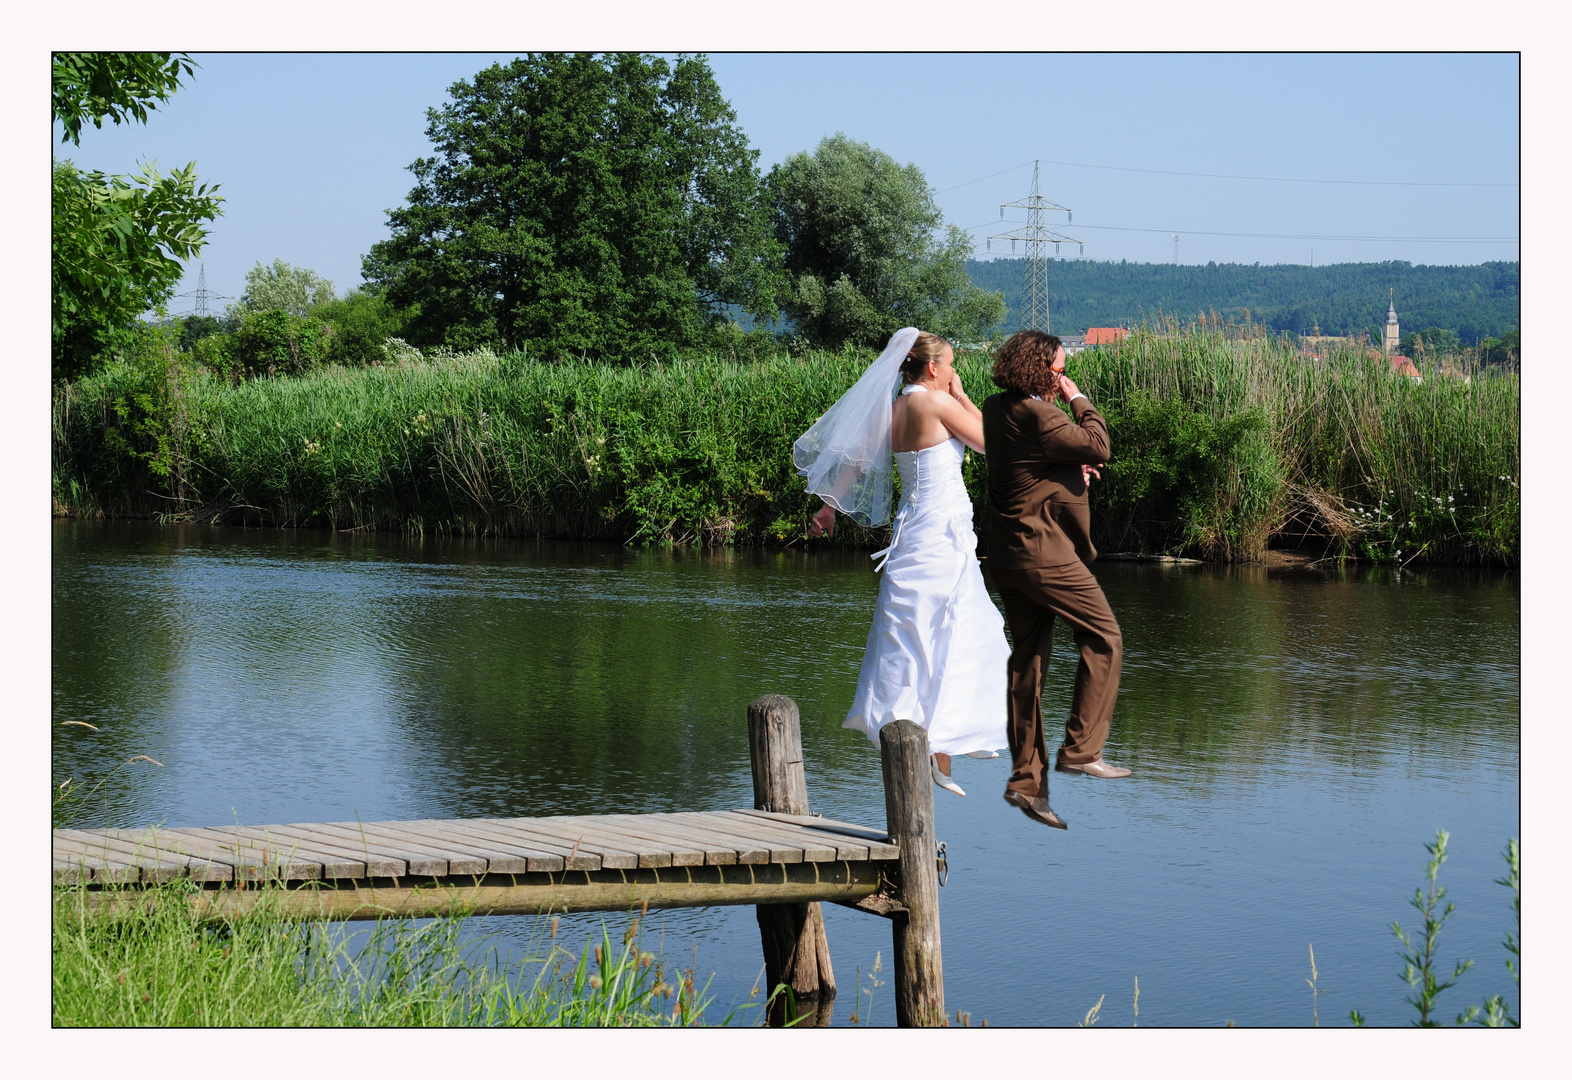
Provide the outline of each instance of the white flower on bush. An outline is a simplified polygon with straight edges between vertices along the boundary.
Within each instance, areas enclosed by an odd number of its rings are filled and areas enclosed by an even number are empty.
[[[421,351],[400,338],[390,337],[385,339],[381,347],[385,361],[391,364],[400,364],[419,361],[423,359]]]

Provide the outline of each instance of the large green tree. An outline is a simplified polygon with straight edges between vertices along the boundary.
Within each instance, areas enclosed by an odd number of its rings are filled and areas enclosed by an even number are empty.
[[[1004,317],[1003,297],[973,286],[965,267],[972,246],[968,237],[954,225],[941,232],[942,217],[922,172],[914,165],[905,165],[865,143],[838,134],[822,140],[813,153],[799,152],[773,168],[768,179],[777,236],[784,246],[791,285],[785,307],[808,343],[833,347],[845,342],[879,346],[899,327],[910,324],[953,339],[976,339]]]
[[[199,252],[207,239],[206,225],[220,214],[217,185],[197,185],[194,162],[165,176],[150,162],[135,177],[79,171],[70,160],[55,160],[52,181],[52,359],[55,378],[69,378],[90,369],[115,334],[131,325],[140,314],[165,304],[184,273],[184,263]],[[55,54],[52,113],[64,130],[63,141],[78,143],[84,122],[145,120],[148,111],[169,97],[192,68],[184,54]]]
[[[270,267],[258,262],[247,274],[245,291],[235,307],[240,311],[284,310],[295,316],[307,316],[315,307],[332,302],[336,298],[332,282],[321,277],[309,268],[293,266],[276,257]]]
[[[489,68],[450,87],[450,102],[428,112],[427,135],[437,152],[409,166],[418,181],[404,206],[388,212],[391,238],[374,246],[363,265],[367,286],[412,315],[405,334],[415,344],[534,346],[548,356],[594,355],[615,360],[704,344],[734,304],[767,321],[778,313],[779,250],[772,236],[755,158],[703,57],[681,57],[673,64],[643,55],[535,54]]]

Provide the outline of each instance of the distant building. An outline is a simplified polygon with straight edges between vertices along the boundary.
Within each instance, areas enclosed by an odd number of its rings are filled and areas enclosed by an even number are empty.
[[[1067,356],[1072,356],[1086,349],[1087,345],[1084,335],[1060,335],[1062,346]]]
[[[1391,365],[1393,372],[1413,379],[1417,382],[1422,382],[1421,374],[1411,359],[1399,354],[1394,354],[1387,357]]]
[[[1391,294],[1389,291],[1389,309],[1386,322],[1383,331],[1383,353],[1389,357],[1394,356],[1399,345],[1400,337],[1398,320]]]
[[[1318,324],[1315,324],[1310,334],[1300,336],[1300,353],[1311,360],[1320,360],[1336,348],[1348,348],[1354,346],[1354,340],[1348,336],[1328,335],[1320,335]]]
[[[1087,347],[1118,342],[1128,336],[1128,330],[1116,327],[1094,327],[1088,329],[1085,335],[1085,343]]]

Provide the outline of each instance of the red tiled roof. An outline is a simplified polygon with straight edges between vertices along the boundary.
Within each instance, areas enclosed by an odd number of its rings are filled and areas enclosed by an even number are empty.
[[[1389,359],[1393,372],[1412,377],[1417,377],[1421,374],[1410,358],[1394,353]]]
[[[1111,327],[1094,327],[1088,329],[1085,336],[1086,344],[1091,345],[1116,342],[1127,336],[1128,332],[1125,328]]]

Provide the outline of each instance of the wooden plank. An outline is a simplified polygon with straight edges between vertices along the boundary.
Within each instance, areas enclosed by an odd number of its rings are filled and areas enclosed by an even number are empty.
[[[638,865],[638,853],[600,838],[585,837],[583,830],[569,828],[561,824],[557,817],[530,818],[484,819],[508,826],[509,830],[567,847],[567,851],[599,857],[603,869],[636,869]]]
[[[838,843],[810,833],[806,830],[732,812],[727,812],[728,827],[769,842],[774,846],[789,845],[799,852],[803,861],[839,861],[838,850],[844,846],[853,861],[867,861],[866,848],[848,843]]]
[[[315,850],[362,861],[369,876],[398,878],[411,873],[408,862],[404,859],[374,847],[369,850],[359,837],[347,839],[340,832],[327,833],[310,824],[268,825],[270,831],[281,836],[295,837]]]
[[[528,828],[576,846],[579,850],[601,856],[604,869],[640,869],[642,857],[644,868],[655,868],[661,854],[657,845],[640,844],[630,838],[597,826],[593,817],[576,817],[568,815],[556,815],[547,817],[526,819],[512,819],[522,828]]]
[[[814,829],[823,832],[848,836],[869,847],[871,859],[898,859],[898,848],[885,830],[812,816],[776,813],[753,809],[736,809],[733,813],[770,819]]]
[[[722,813],[693,813],[686,816],[685,828],[702,830],[715,837],[720,838],[737,846],[739,850],[739,862],[748,863],[755,861],[778,864],[803,861],[801,848],[797,845],[783,845],[777,837],[762,837],[755,831],[751,831],[741,826],[737,820]],[[741,853],[745,848],[755,853],[763,852],[763,858],[743,858]]]
[[[775,836],[783,840],[801,845],[804,850],[804,857],[809,861],[843,860],[848,861],[867,861],[869,854],[868,847],[840,834],[815,832],[795,825],[743,815],[741,811],[734,811],[735,818],[749,823],[746,827],[760,831],[760,835]]]
[[[117,839],[104,832],[88,830],[61,831],[54,836],[54,850],[76,853],[101,858],[105,866],[124,872],[114,879],[126,882],[162,882],[184,877],[189,860],[181,856]]]
[[[757,865],[770,863],[770,846],[749,837],[740,836],[736,832],[712,826],[711,815],[689,812],[672,812],[639,815],[656,826],[677,829],[710,847],[734,852],[734,859],[720,858],[713,865]]]
[[[173,835],[166,830],[149,827],[141,829],[98,830],[98,832],[112,836],[115,840],[148,850],[187,860],[185,876],[197,881],[227,882],[234,879],[234,867],[227,861],[214,861],[204,856],[184,851],[175,843]]]
[[[598,858],[576,856],[575,861],[581,865],[570,867],[566,865],[568,849],[557,850],[547,843],[534,841],[493,826],[486,822],[470,819],[411,822],[422,826],[437,825],[451,832],[455,840],[464,840],[473,844],[490,845],[500,852],[526,859],[529,872],[558,872],[568,869],[588,870],[601,868]]]
[[[543,850],[541,846],[516,838],[506,838],[470,828],[470,823],[464,820],[421,819],[404,823],[422,831],[471,850],[491,854],[489,873],[557,872],[565,868],[563,855]]]
[[[411,858],[411,872],[415,873],[413,856],[418,855],[446,860],[446,869],[434,876],[485,874],[489,861],[484,853],[466,849],[449,841],[427,835],[403,822],[381,821],[361,824],[329,823],[359,832],[362,828],[367,836],[378,840],[392,850]]]
[[[53,854],[56,861],[63,857],[74,861],[78,860],[87,869],[91,881],[101,883],[135,883],[141,880],[141,866],[130,857],[106,852],[101,849],[95,853],[86,845],[64,840],[57,837],[54,842]]]
[[[346,849],[368,851],[378,856],[405,862],[408,875],[442,877],[448,875],[451,858],[458,858],[462,866],[473,862],[473,856],[466,853],[439,850],[406,837],[388,834],[382,829],[373,827],[371,823],[340,822],[336,823],[315,823],[299,826],[322,835],[339,838]]]
[[[665,835],[653,835],[637,827],[637,815],[610,815],[604,816],[564,818],[624,844],[640,854],[640,868],[704,865],[705,855],[703,848],[687,840]]]
[[[209,879],[231,882],[259,881],[278,868],[268,866],[254,855],[237,851],[234,845],[228,845],[220,838],[208,835],[200,826],[177,829],[165,829],[156,831],[157,841],[164,849],[180,853],[191,859],[193,867],[201,863],[211,867],[222,867],[217,876]]]
[[[402,831],[454,851],[463,852],[486,861],[488,873],[524,873],[529,871],[528,854],[513,851],[500,842],[492,841],[468,833],[461,828],[461,822],[435,819],[423,819],[399,822],[399,826]]]
[[[778,836],[768,835],[752,827],[746,819],[729,817],[723,814],[706,815],[703,825],[696,824],[692,826],[706,829],[715,835],[729,837],[733,843],[766,849],[769,854],[769,862],[776,864],[793,864],[805,861],[802,845],[791,842],[785,842]]]
[[[234,868],[234,880],[258,881],[275,877],[287,880],[320,880],[323,875],[322,865],[317,862],[290,856],[284,852],[257,846],[254,841],[234,835],[231,827],[182,827],[168,830],[170,848],[215,861],[227,862]]]
[[[774,826],[800,830],[826,843],[843,843],[850,842],[863,847],[884,846],[895,847],[890,838],[883,830],[807,815],[776,813],[754,809],[740,808],[724,812],[729,815],[745,817],[770,824]]]
[[[563,869],[570,871],[598,871],[604,867],[600,856],[584,851],[571,842],[549,834],[534,831],[514,825],[513,821],[526,821],[530,819],[463,819],[464,827],[481,835],[498,837],[506,841],[532,848],[537,847],[563,859]]]
[[[83,861],[73,861],[61,858],[57,855],[52,861],[52,883],[59,885],[85,885],[92,879],[92,869]]]
[[[355,842],[369,846],[371,850],[406,860],[411,875],[444,877],[450,873],[471,874],[484,871],[485,859],[478,859],[471,853],[452,850],[438,844],[389,828],[386,823],[368,822],[330,822],[315,824],[312,828],[323,833],[340,835]]]
[[[737,865],[738,853],[735,846],[701,830],[677,824],[668,819],[656,819],[649,815],[609,815],[608,819],[637,834],[653,840],[674,844],[674,865]],[[702,855],[702,863],[676,862],[675,853],[678,849],[696,852]],[[768,854],[761,851],[758,862],[768,862]]]
[[[207,830],[217,836],[256,843],[264,851],[288,852],[291,858],[309,860],[321,866],[321,879],[350,879],[366,877],[367,871],[363,857],[355,857],[343,851],[324,846],[283,832],[276,826],[245,827],[241,826],[211,827]]]

